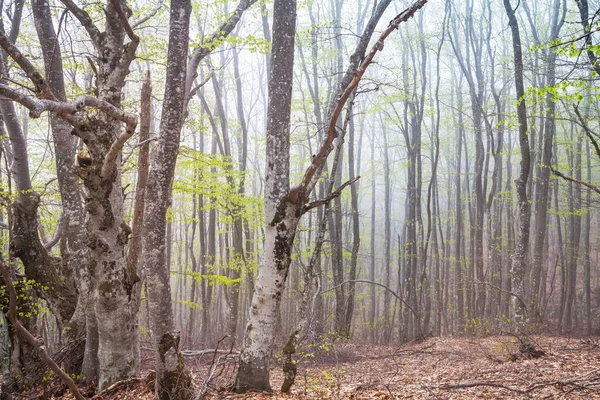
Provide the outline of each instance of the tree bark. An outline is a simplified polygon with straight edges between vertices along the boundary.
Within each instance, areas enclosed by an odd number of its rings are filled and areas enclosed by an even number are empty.
[[[527,310],[524,300],[525,296],[523,285],[526,269],[526,263],[529,241],[530,217],[530,207],[527,196],[527,184],[530,168],[530,156],[529,141],[527,129],[527,122],[526,105],[524,100],[525,92],[523,78],[523,64],[520,33],[515,9],[510,5],[510,0],[503,0],[506,12],[508,16],[512,36],[515,71],[515,80],[520,153],[521,155],[520,172],[516,184],[518,207],[518,230],[513,257],[512,274],[513,308],[513,322],[522,344],[527,347],[534,345],[530,341],[526,332]],[[529,351],[529,348],[522,348],[522,350]]]
[[[172,187],[184,115],[184,105],[189,34],[189,22],[192,8],[190,0],[171,0],[169,30],[169,40],[167,60],[167,71],[161,123],[159,129],[160,135],[152,153],[144,213],[143,255],[150,310],[150,325],[154,336],[156,360],[155,367],[156,374],[155,395],[157,399],[186,398],[190,397],[191,378],[179,350],[179,333],[174,331],[174,319],[171,302],[170,279],[170,265],[166,253],[167,244],[166,239],[167,212],[172,200]]]

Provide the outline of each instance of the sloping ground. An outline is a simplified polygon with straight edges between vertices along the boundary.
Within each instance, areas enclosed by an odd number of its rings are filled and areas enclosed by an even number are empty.
[[[432,338],[420,343],[414,343],[401,346],[377,346],[347,343],[334,343],[310,353],[299,353],[298,376],[291,395],[283,395],[277,392],[239,395],[220,390],[232,380],[235,370],[235,355],[219,354],[213,358],[213,353],[188,359],[199,391],[205,388],[208,399],[272,399],[276,398],[305,399],[514,399],[528,398],[547,399],[563,398],[600,399],[600,338],[580,339],[538,336],[535,340],[538,346],[546,352],[546,356],[538,359],[513,359],[517,346],[511,337],[470,338]],[[152,398],[141,383],[97,398],[110,399],[131,399]],[[276,365],[272,375],[273,388],[278,388],[283,380],[280,367]],[[211,376],[207,386],[205,380]]]

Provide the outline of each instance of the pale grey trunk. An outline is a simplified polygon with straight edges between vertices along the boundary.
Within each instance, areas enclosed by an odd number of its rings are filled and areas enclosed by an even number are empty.
[[[169,261],[167,255],[166,230],[167,226],[167,211],[171,203],[173,181],[181,131],[183,123],[186,80],[186,69],[189,35],[189,23],[192,6],[190,0],[171,0],[166,82],[159,138],[153,150],[144,210],[143,257],[150,312],[150,325],[155,341],[155,369],[156,373],[155,394],[157,399],[187,398],[190,394],[191,377],[185,367],[183,358],[179,352],[179,334],[174,331],[174,321],[171,300]]]
[[[267,122],[266,174],[265,191],[265,215],[266,225],[263,258],[256,282],[240,360],[240,364],[235,384],[237,391],[245,391],[249,389],[270,390],[269,375],[269,368],[278,312],[291,258],[291,248],[304,203],[296,203],[289,200],[289,175],[290,119],[293,79],[294,53],[296,17],[296,0],[276,0],[274,5],[272,59],[271,72],[269,80],[269,102]]]

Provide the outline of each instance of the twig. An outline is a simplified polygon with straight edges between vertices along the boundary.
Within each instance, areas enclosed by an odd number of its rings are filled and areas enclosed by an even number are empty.
[[[154,141],[158,140],[158,136],[154,136],[152,137],[147,139],[139,142],[135,145],[134,145],[126,156],[122,157],[122,164],[123,166],[132,155],[135,150],[135,149],[143,146],[153,141]]]
[[[133,29],[135,29],[139,27],[139,26],[147,21],[156,15],[164,6],[163,1],[161,0],[157,6],[152,10],[151,9],[150,13],[143,17],[139,20],[135,22],[131,25]]]
[[[216,357],[219,350],[219,347],[222,342],[229,337],[229,335],[225,335],[218,341],[213,353],[213,357],[207,378],[203,384],[201,389],[194,399],[194,400],[198,400],[202,399],[206,392],[208,388],[209,383],[214,375],[217,365],[215,363]],[[232,349],[231,347],[230,353]],[[233,342],[232,345],[233,347]]]
[[[479,387],[492,387],[501,388],[506,390],[524,395],[528,397],[532,397],[528,392],[528,391],[514,387],[509,386],[494,382],[482,381],[477,381],[473,382],[468,382],[451,384],[439,385],[429,385],[423,386],[423,388],[430,389],[459,389]]]
[[[585,122],[584,118],[582,117],[580,113],[577,105],[574,105],[574,109],[577,116],[589,140],[591,141],[594,148],[599,159],[600,157],[600,147],[598,143],[594,138],[593,136],[593,132],[591,130]]]
[[[593,34],[598,31],[600,31],[600,27],[597,27],[596,29],[586,33],[574,39],[568,41],[555,44],[549,47],[551,48],[555,48],[561,46],[562,46],[573,43],[592,35]]]
[[[508,291],[497,286],[487,282],[473,281],[475,284],[488,286],[502,293],[508,294],[514,297],[515,297],[524,305],[525,309],[527,309],[526,304],[520,296],[513,292],[509,291]]]

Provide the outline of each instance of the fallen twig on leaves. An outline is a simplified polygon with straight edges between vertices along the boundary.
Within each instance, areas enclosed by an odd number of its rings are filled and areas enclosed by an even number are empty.
[[[217,359],[217,355],[219,352],[223,352],[223,350],[219,350],[219,347],[222,342],[230,336],[226,335],[218,341],[216,347],[213,351],[213,356],[207,376],[198,394],[194,398],[194,400],[201,400],[206,393],[212,380],[218,377],[223,373],[224,367],[217,373],[217,368],[226,364],[225,362],[221,362],[221,359],[227,357],[233,353],[233,349],[234,341],[232,341],[230,349],[222,356]]]
[[[558,388],[563,395],[569,394],[575,391],[593,391],[600,392],[600,368],[598,368],[578,377],[564,379],[552,380],[548,380],[530,383],[527,387],[523,388],[515,387],[492,381],[484,381],[462,382],[439,385],[429,385],[421,386],[425,389],[441,389],[445,390],[473,388],[480,387],[492,387],[499,388],[524,395],[528,397],[532,397],[531,393],[537,390],[550,386]]]

